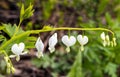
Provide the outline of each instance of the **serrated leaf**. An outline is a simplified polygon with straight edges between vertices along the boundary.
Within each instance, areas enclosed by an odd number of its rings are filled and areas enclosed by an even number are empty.
[[[71,72],[69,72],[67,77],[82,77],[82,53],[83,52],[79,51],[76,57],[76,59],[70,71]]]
[[[3,30],[4,28],[4,26],[0,26],[0,30]]]
[[[29,8],[26,8],[25,10],[24,5],[23,3],[21,8],[20,15],[20,22],[24,21],[23,20],[28,18],[32,16],[34,11],[33,7],[34,6],[30,4],[28,7]]]
[[[106,13],[105,16],[107,22],[109,26],[113,26],[113,22],[111,17],[109,13]]]
[[[22,19],[26,19],[32,16],[34,11],[33,9],[33,5],[30,4],[28,8],[26,9],[25,10],[25,11],[22,17],[24,18]]]
[[[5,28],[3,31],[7,33],[9,36],[10,37],[12,37],[14,34],[17,28],[17,27],[14,23],[13,27],[11,24],[3,24],[3,25]],[[17,35],[23,32],[25,32],[20,28],[16,34]]]
[[[118,66],[115,64],[111,62],[110,62],[106,65],[105,70],[105,72],[109,74],[110,75],[112,76],[110,77],[117,77],[116,73],[117,69]]]
[[[0,40],[1,44],[4,44],[7,40],[5,36],[1,35],[0,36]]]

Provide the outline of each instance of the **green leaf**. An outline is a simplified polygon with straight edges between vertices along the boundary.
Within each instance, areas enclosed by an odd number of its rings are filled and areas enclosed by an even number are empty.
[[[0,26],[0,30],[3,30],[4,28],[4,26]]]
[[[106,8],[106,7],[109,2],[109,0],[100,0],[100,2],[98,6],[98,12],[99,14],[103,13]]]
[[[13,36],[15,32],[17,27],[15,23],[13,26],[10,24],[3,24],[3,25],[5,28],[3,31],[9,35],[9,37],[12,37]],[[25,32],[20,28],[16,34],[17,35],[23,32]]]
[[[107,12],[105,15],[106,20],[108,25],[111,26],[113,26],[114,23],[113,22],[110,14]]]
[[[20,22],[24,21],[23,20],[28,18],[32,16],[34,11],[33,9],[33,5],[30,4],[28,7],[29,8],[24,9],[24,4],[22,4],[20,15]]]
[[[24,4],[21,5],[20,16],[20,21],[24,20],[23,19],[24,11]]]
[[[115,64],[111,62],[110,62],[106,65],[105,70],[105,72],[109,74],[110,75],[112,76],[110,77],[117,77],[116,73],[117,69],[118,66]]]
[[[43,64],[43,68],[46,68],[51,65],[51,61],[54,59],[51,59],[46,53],[43,58],[42,56],[40,59],[36,58],[32,59],[32,64],[36,65],[37,67],[41,67]]]
[[[25,40],[26,46],[26,48],[35,48],[35,41],[38,39],[35,37],[31,36],[29,38],[28,36]]]
[[[82,77],[82,53],[83,52],[79,51],[76,57],[76,59],[70,71],[71,72],[69,72],[67,77]]]
[[[0,44],[4,44],[7,40],[5,36],[1,35],[0,36],[0,42],[3,42]]]
[[[26,9],[25,10],[24,14],[23,15],[23,19],[26,19],[32,16],[34,11],[33,9],[33,5],[30,4],[28,8]]]

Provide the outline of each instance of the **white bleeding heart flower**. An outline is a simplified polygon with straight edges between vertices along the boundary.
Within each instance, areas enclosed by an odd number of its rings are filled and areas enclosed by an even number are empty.
[[[86,36],[79,35],[78,34],[77,39],[81,46],[81,51],[85,50],[84,49],[84,45],[88,43],[88,37]]]
[[[70,50],[70,46],[73,46],[76,42],[76,38],[73,36],[64,35],[62,38],[63,45],[64,44],[68,47],[66,49],[68,53]]]
[[[105,33],[103,31],[100,36],[102,40],[105,40],[106,36],[105,38]]]
[[[84,45],[88,43],[88,37],[86,36],[79,35],[78,34],[77,39],[80,44],[80,45]]]
[[[39,36],[35,44],[35,46],[37,50],[37,51],[36,55],[39,59],[42,55],[43,57],[44,45],[41,39],[40,38]]]
[[[49,48],[48,48],[51,53],[55,51],[55,46],[57,43],[58,42],[57,37],[57,33],[55,33],[50,37],[49,42]]]
[[[25,48],[25,44],[21,42],[22,43],[16,44],[14,44],[11,49],[11,51],[16,55],[10,55],[11,58],[16,57],[16,60],[19,61],[20,59],[20,55],[23,55],[27,53],[28,52],[23,52],[24,48]]]

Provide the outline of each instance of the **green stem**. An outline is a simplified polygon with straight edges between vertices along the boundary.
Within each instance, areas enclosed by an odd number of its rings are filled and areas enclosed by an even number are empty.
[[[5,50],[1,50],[1,54],[2,53],[7,57],[9,62],[11,66],[13,66],[11,61],[8,55]]]
[[[35,33],[44,32],[48,31],[59,30],[78,30],[76,31],[81,30],[92,30],[96,31],[97,30],[102,31],[106,31],[110,32],[114,37],[114,32],[111,31],[111,30],[104,28],[76,28],[64,27],[60,27],[58,28],[54,28],[46,30],[44,30],[44,29],[40,31],[41,30],[32,30],[34,34]],[[35,31],[37,32],[34,32]]]
[[[16,29],[14,34],[13,37],[16,35],[20,27],[20,25],[22,21],[20,19],[20,21],[17,28]]]
[[[80,74],[81,76],[79,77],[83,77],[82,70],[82,51],[79,51],[78,55],[79,53],[79,57],[78,57],[80,60]]]
[[[37,34],[41,32],[46,32],[56,30],[78,30],[76,31],[83,30],[97,30],[106,31],[110,32],[113,36],[114,38],[114,34],[111,30],[103,28],[76,28],[64,27],[61,27],[57,28],[46,29],[38,30],[33,30],[27,31],[18,35],[17,35],[13,37],[0,47],[0,50],[4,50],[5,47],[8,47],[6,46],[15,40],[21,38],[23,36],[31,34]]]

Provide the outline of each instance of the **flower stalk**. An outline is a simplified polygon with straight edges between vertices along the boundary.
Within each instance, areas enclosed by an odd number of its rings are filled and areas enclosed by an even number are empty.
[[[23,36],[33,34],[37,34],[41,32],[55,31],[60,30],[74,30],[78,31],[83,30],[87,30],[88,31],[89,30],[94,31],[92,30],[97,31],[106,31],[111,33],[114,39],[114,34],[115,36],[114,32],[111,31],[111,30],[104,28],[75,28],[65,27],[53,28],[51,26],[49,30],[49,28],[47,29],[48,28],[44,29],[44,28],[40,30],[30,30],[20,34],[21,35],[17,35],[12,38],[9,40],[4,44],[0,47],[0,50],[6,49],[4,48],[6,47],[13,41],[22,37]]]

